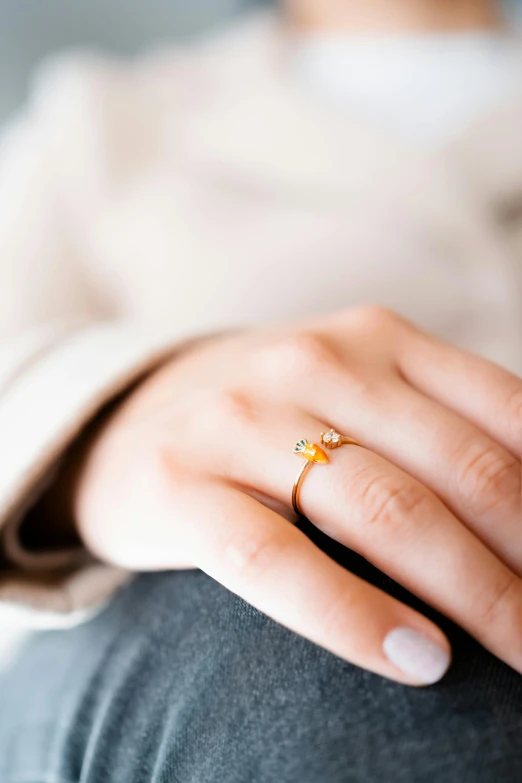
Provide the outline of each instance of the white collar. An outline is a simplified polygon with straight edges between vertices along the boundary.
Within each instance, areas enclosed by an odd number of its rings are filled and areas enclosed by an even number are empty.
[[[342,112],[346,112],[377,129],[396,134],[410,142],[425,144],[439,144],[449,141],[482,115],[501,107],[509,101],[522,97],[522,54],[519,40],[513,35],[498,33],[468,33],[451,35],[377,36],[320,35],[297,39],[294,49],[293,68],[298,80],[319,99]]]

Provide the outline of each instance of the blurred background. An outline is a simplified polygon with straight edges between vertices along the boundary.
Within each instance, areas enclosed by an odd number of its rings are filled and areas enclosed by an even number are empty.
[[[267,5],[271,0],[146,0],[43,0],[0,0],[0,122],[20,105],[26,96],[28,81],[35,66],[49,53],[78,46],[92,46],[124,54],[133,54],[158,42],[195,35],[206,28],[224,22],[237,13],[259,5]]]
[[[0,124],[22,106],[27,96],[33,72],[40,62],[50,55],[72,48],[96,48],[130,56],[166,41],[184,39],[226,22],[232,18],[257,6],[269,5],[273,0],[38,0],[0,0]],[[0,668],[8,662],[25,634],[10,628],[8,615],[0,625]]]
[[[77,46],[92,46],[124,54],[133,54],[158,42],[194,35],[208,27],[225,21],[237,13],[256,6],[270,4],[273,0],[146,0],[42,0],[0,0],[0,122],[20,105],[26,96],[29,77],[36,64],[49,53]],[[522,0],[506,0],[510,14],[518,14],[522,20]]]

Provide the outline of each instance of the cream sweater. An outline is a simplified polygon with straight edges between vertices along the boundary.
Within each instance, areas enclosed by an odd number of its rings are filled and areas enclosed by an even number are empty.
[[[291,44],[273,16],[261,15],[204,42],[125,63],[87,54],[67,57],[47,66],[40,74],[29,109],[4,132],[0,147],[0,536],[1,542],[0,615],[48,625],[76,621],[108,598],[129,575],[92,561],[68,565],[58,556],[31,556],[18,544],[17,525],[51,478],[65,449],[104,404],[188,336],[202,332],[322,313],[372,300],[394,308],[433,332],[522,373],[522,101],[481,120],[444,149],[420,150],[325,107],[296,84],[287,67]]]

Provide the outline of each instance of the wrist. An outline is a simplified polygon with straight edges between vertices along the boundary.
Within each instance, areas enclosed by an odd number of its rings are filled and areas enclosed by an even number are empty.
[[[76,439],[62,457],[47,488],[40,497],[38,501],[25,515],[18,532],[20,546],[29,553],[40,554],[80,548],[83,544],[77,525],[76,502],[80,484],[91,453],[115,412],[126,398],[132,394],[139,382],[105,406]]]

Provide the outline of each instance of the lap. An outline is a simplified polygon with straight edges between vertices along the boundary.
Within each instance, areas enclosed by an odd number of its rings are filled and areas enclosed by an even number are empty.
[[[90,623],[69,631],[43,633],[30,643],[9,672],[0,677],[0,778],[3,783],[119,783],[345,783],[366,781],[489,783],[519,781],[522,771],[522,679],[449,624],[444,625],[457,649],[454,666],[442,683],[428,689],[410,689],[361,671],[272,622],[202,573],[193,571],[141,576],[119,593],[110,606]],[[401,590],[344,549],[333,553],[393,593]]]

